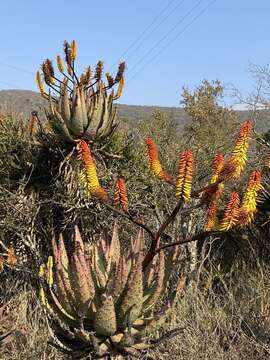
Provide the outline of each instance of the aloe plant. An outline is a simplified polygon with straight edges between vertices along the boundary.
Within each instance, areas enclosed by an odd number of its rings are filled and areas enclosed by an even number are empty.
[[[109,354],[113,356],[132,354],[150,347],[152,343],[144,337],[147,332],[159,320],[174,298],[167,299],[167,303],[161,309],[160,302],[176,263],[178,252],[178,246],[165,253],[161,250],[143,272],[142,267],[144,255],[144,237],[143,230],[140,230],[135,238],[131,243],[131,250],[124,253],[119,240],[117,223],[113,228],[111,239],[104,237],[97,244],[88,246],[83,243],[78,226],[75,227],[72,239],[65,239],[61,233],[58,239],[52,238],[53,258],[49,258],[48,264],[41,267],[40,275],[43,280],[40,295],[42,302],[53,317],[58,319],[58,323],[53,322],[55,335],[64,348],[82,354],[91,354],[91,358]],[[72,244],[70,248],[66,247],[65,243]]]
[[[39,71],[37,71],[37,83],[41,94],[49,103],[49,109],[45,111],[48,120],[54,130],[68,143],[74,143],[79,139],[85,139],[89,141],[102,141],[109,138],[112,134],[117,126],[116,115],[116,109],[113,105],[114,100],[118,99],[121,95],[124,83],[124,77],[125,63],[120,63],[117,74],[114,78],[110,73],[106,73],[106,83],[102,80],[103,74],[103,61],[98,61],[93,72],[89,65],[84,72],[79,76],[75,73],[75,61],[77,54],[77,50],[75,40],[70,43],[64,42],[64,49],[66,68],[60,55],[57,56],[57,65],[59,72],[63,78],[60,80],[56,74],[51,60],[47,59],[41,64],[43,79]],[[113,87],[118,83],[118,88],[115,94]],[[46,92],[43,80],[50,89]]]

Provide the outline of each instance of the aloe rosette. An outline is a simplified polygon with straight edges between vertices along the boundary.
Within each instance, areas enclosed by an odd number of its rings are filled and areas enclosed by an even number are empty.
[[[93,356],[109,353],[111,355],[132,354],[151,346],[151,342],[145,339],[145,335],[160,319],[173,300],[172,298],[162,305],[161,299],[165,291],[172,272],[175,267],[178,254],[178,246],[165,253],[161,250],[144,271],[142,267],[144,256],[144,235],[141,229],[131,244],[131,250],[123,255],[119,239],[117,223],[113,228],[111,239],[104,237],[96,245],[88,245],[83,243],[78,226],[75,227],[72,239],[65,239],[61,233],[57,240],[54,236],[52,240],[53,254],[53,260],[42,266],[40,274],[41,280],[41,300],[53,317],[59,321],[53,321],[55,334],[62,346],[69,350]],[[65,244],[65,240],[72,244],[70,249]]]
[[[51,60],[47,59],[41,64],[42,74],[38,71],[36,77],[37,83],[41,94],[49,103],[49,109],[46,109],[46,115],[49,122],[57,134],[68,143],[74,143],[79,139],[85,139],[89,141],[102,141],[109,138],[112,134],[117,126],[116,115],[116,109],[112,103],[121,96],[124,84],[124,79],[125,63],[120,63],[115,77],[106,72],[106,81],[102,79],[103,75],[103,61],[98,61],[93,72],[89,65],[84,72],[78,77],[74,67],[77,51],[75,40],[70,43],[64,42],[64,57],[66,68],[60,55],[57,56],[57,66],[62,79],[59,78],[56,74]],[[45,88],[44,81],[49,88],[47,93]],[[115,93],[114,89],[115,84],[119,84]]]

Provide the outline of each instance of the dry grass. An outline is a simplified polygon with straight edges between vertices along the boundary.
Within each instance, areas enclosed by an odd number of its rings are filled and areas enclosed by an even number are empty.
[[[226,276],[208,273],[203,287],[194,282],[178,301],[171,316],[170,328],[178,327],[183,328],[183,332],[153,352],[153,358],[162,360],[171,359],[195,360],[199,359],[216,360],[248,359],[253,360],[270,359],[270,306],[269,299],[270,293],[269,268],[259,269],[251,271],[245,267],[240,269],[236,267]]]
[[[147,355],[142,355],[142,359],[156,359],[167,360],[176,359],[191,360],[195,359],[220,360],[238,360],[242,359],[261,360],[270,358],[270,268],[266,267],[257,269],[252,271],[244,266],[235,265],[228,275],[222,275],[217,269],[209,271],[204,270],[201,282],[193,281],[179,297],[165,324],[153,335],[157,336],[171,329],[179,328],[183,329],[180,335],[162,343],[159,347],[152,351]],[[47,359],[45,360],[67,359],[46,344],[50,337],[43,311],[35,300],[36,296],[32,289],[21,288],[8,302],[8,319],[0,323],[0,333],[8,328],[18,330],[18,334],[11,342],[0,349],[0,359],[9,360]]]

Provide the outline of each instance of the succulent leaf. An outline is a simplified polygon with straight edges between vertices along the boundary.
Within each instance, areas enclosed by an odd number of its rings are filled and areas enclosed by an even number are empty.
[[[94,326],[96,333],[99,335],[109,336],[114,335],[117,329],[116,317],[113,299],[112,296],[109,296],[103,295],[101,299],[101,303],[100,305],[97,309]]]

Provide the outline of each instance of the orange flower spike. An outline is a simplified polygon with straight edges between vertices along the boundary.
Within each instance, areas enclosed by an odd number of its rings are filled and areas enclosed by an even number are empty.
[[[11,247],[12,248],[8,248],[7,254],[6,263],[11,267],[15,266],[17,262],[17,260],[14,249]]]
[[[78,159],[81,160],[84,164],[84,172],[82,178],[83,181],[85,186],[89,191],[91,195],[92,196],[104,201],[108,199],[106,190],[101,187],[99,181],[96,170],[96,167],[94,162],[89,148],[87,144],[84,140],[80,140],[80,141],[77,146],[78,155]]]
[[[212,164],[213,174],[211,178],[210,183],[215,183],[218,179],[219,175],[222,170],[224,166],[224,156],[220,153],[216,153]]]
[[[248,182],[247,189],[244,195],[242,203],[242,210],[244,210],[247,214],[247,219],[245,223],[246,224],[250,223],[253,220],[256,210],[258,191],[262,188],[261,181],[261,172],[258,170],[254,170],[251,174]]]
[[[207,215],[207,223],[205,227],[205,231],[212,231],[215,229],[217,221],[217,205],[216,201],[211,201],[208,208]]]
[[[128,199],[127,194],[126,186],[125,181],[123,177],[120,177],[117,181],[115,186],[114,195],[114,203],[116,207],[121,207],[123,210],[127,210]]]
[[[238,196],[237,192],[232,192],[230,199],[225,209],[223,218],[218,228],[219,231],[227,231],[235,225],[237,224],[239,215],[240,201],[239,194]]]
[[[148,137],[146,140],[147,149],[150,167],[150,169],[154,175],[164,181],[171,183],[171,178],[169,174],[165,171],[162,168],[161,164],[159,160],[159,156],[157,147],[155,143],[151,137]]]
[[[190,150],[186,150],[180,153],[180,159],[179,163],[178,174],[176,182],[176,199],[178,200],[181,198],[186,202],[190,201],[191,197],[192,178],[193,168],[192,170],[193,164],[193,158],[192,153]]]
[[[231,158],[234,163],[235,163],[236,167],[234,173],[234,177],[239,177],[241,173],[245,166],[247,158],[247,153],[249,145],[249,140],[252,128],[252,123],[248,120],[246,121],[245,121],[241,127],[239,135],[232,153],[232,157]]]

